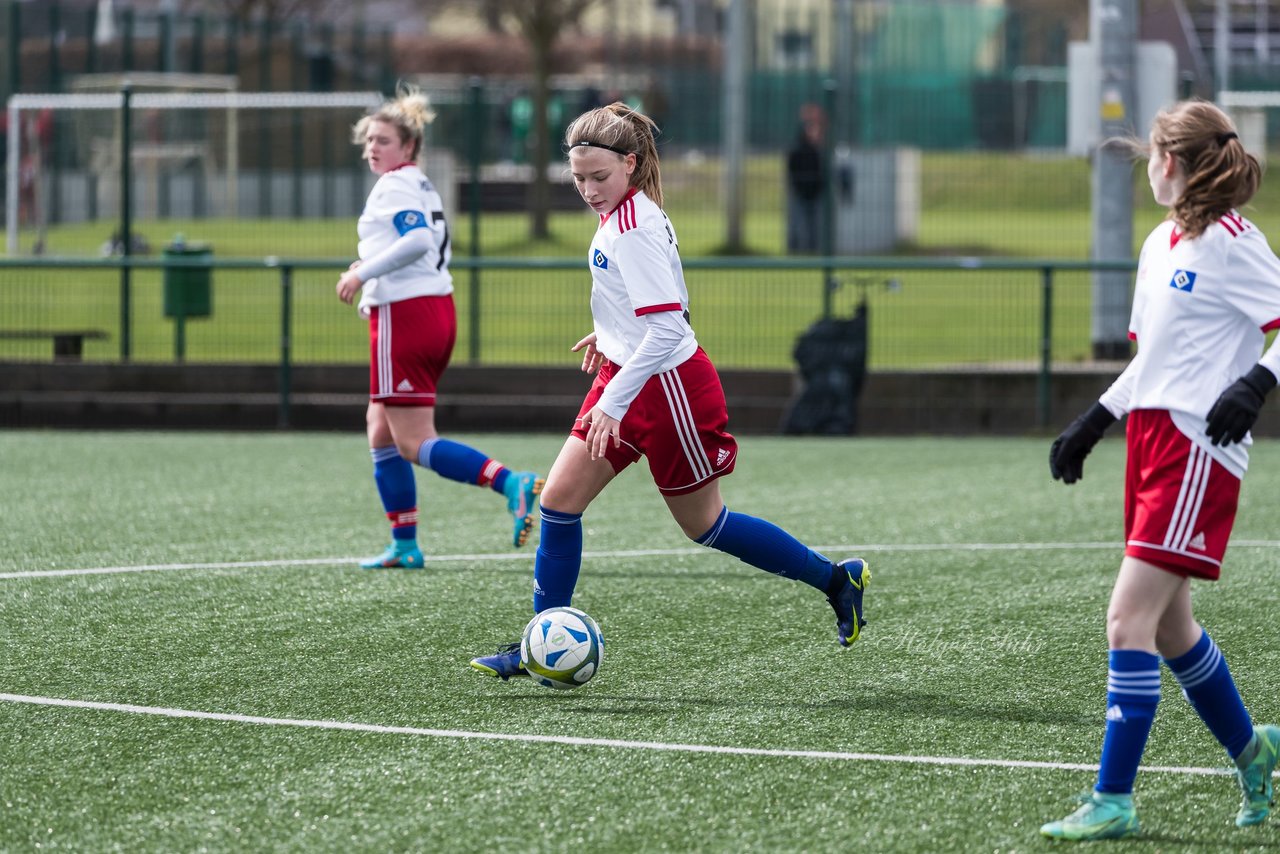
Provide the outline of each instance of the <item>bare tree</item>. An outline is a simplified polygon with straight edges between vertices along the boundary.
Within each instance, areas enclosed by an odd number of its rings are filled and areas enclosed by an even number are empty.
[[[583,15],[598,0],[485,0],[482,4],[485,19],[490,25],[509,26],[529,44],[532,59],[533,147],[531,158],[534,173],[528,199],[530,215],[530,236],[536,240],[549,238],[550,185],[547,175],[551,152],[550,133],[547,117],[551,94],[549,82],[556,43],[563,33],[579,23]]]

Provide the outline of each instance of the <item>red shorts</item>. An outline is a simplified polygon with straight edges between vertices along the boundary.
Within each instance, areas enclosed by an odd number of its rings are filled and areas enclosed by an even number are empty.
[[[1125,497],[1125,553],[1179,575],[1216,580],[1234,522],[1241,481],[1178,429],[1166,410],[1139,410],[1129,413],[1127,428],[1127,461]]]
[[[452,295],[419,297],[372,307],[370,317],[370,400],[390,406],[435,406],[438,381],[449,362],[456,337],[456,316]]]
[[[617,473],[646,456],[659,492],[669,495],[687,494],[732,471],[736,462],[737,442],[726,430],[728,416],[724,394],[717,372],[700,347],[694,355],[675,369],[657,374],[648,380],[630,406],[621,423],[619,448],[609,445],[605,455]],[[597,403],[610,379],[621,368],[607,359],[602,364],[595,380],[583,403],[571,434],[585,440],[587,430],[580,419]]]

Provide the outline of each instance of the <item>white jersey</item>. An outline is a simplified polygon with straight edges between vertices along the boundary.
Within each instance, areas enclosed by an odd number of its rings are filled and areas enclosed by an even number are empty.
[[[612,212],[603,216],[590,248],[590,266],[592,277],[591,306],[597,348],[605,357],[624,367],[645,336],[648,329],[643,318],[646,314],[668,311],[687,313],[689,301],[674,229],[663,211],[641,191],[634,191]],[[698,345],[693,331],[686,322],[682,339],[654,373],[672,370],[694,354]]]
[[[1225,388],[1249,371],[1262,355],[1266,332],[1280,327],[1280,264],[1261,232],[1245,218],[1233,211],[1214,223],[1195,239],[1183,239],[1171,220],[1160,225],[1147,237],[1140,254],[1129,334],[1139,349],[1126,369],[1100,400],[1116,417],[1137,409],[1165,409],[1182,434],[1239,477],[1247,469],[1249,436],[1242,443],[1214,447],[1206,434],[1207,414]],[[1261,362],[1280,377],[1280,348],[1272,347]]]
[[[374,185],[357,225],[361,276],[364,282],[359,308],[366,314],[369,307],[421,296],[447,295],[454,291],[448,265],[452,252],[440,194],[416,165],[408,164],[382,174]],[[404,242],[393,248],[405,235],[413,235],[415,246],[408,252]]]

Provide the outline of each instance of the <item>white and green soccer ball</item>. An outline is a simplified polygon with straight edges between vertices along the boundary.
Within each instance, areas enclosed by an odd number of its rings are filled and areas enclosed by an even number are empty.
[[[521,662],[533,681],[546,687],[558,689],[576,688],[586,683],[596,675],[604,660],[604,640],[598,625],[589,615],[577,609],[565,606],[546,609],[535,616],[524,629],[521,644]]]

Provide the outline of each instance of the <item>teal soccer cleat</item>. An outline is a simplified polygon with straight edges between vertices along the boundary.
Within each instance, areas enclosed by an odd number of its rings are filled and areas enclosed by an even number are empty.
[[[844,585],[835,595],[829,596],[828,600],[836,614],[839,644],[843,647],[848,648],[859,639],[861,628],[867,624],[863,617],[863,597],[865,590],[871,579],[871,573],[865,560],[858,558],[851,558],[839,562],[835,565],[837,570],[843,570],[846,575]]]
[[[1139,832],[1139,825],[1131,794],[1116,794],[1091,791],[1083,794],[1078,798],[1082,805],[1075,812],[1063,819],[1045,824],[1040,828],[1040,833],[1048,838],[1076,841],[1086,841],[1123,838],[1135,835]]]
[[[470,666],[485,675],[499,678],[505,681],[513,677],[528,677],[528,673],[521,663],[520,642],[515,642],[499,648],[495,654],[487,656],[478,657],[471,660]]]
[[[513,547],[520,547],[526,543],[533,524],[533,516],[535,505],[535,498],[542,490],[545,480],[532,472],[517,472],[511,471],[505,481],[503,492],[507,499],[508,509],[513,516]]]
[[[423,554],[416,544],[409,548],[399,547],[394,541],[383,553],[377,556],[361,560],[359,565],[363,569],[397,568],[412,569],[422,569],[424,565],[424,558]]]
[[[1278,750],[1280,746],[1280,726],[1254,726],[1254,739],[1237,760],[1237,778],[1243,794],[1242,804],[1236,818],[1236,824],[1241,827],[1255,825],[1265,820],[1269,815],[1273,800],[1273,790],[1272,773],[1277,763]]]

